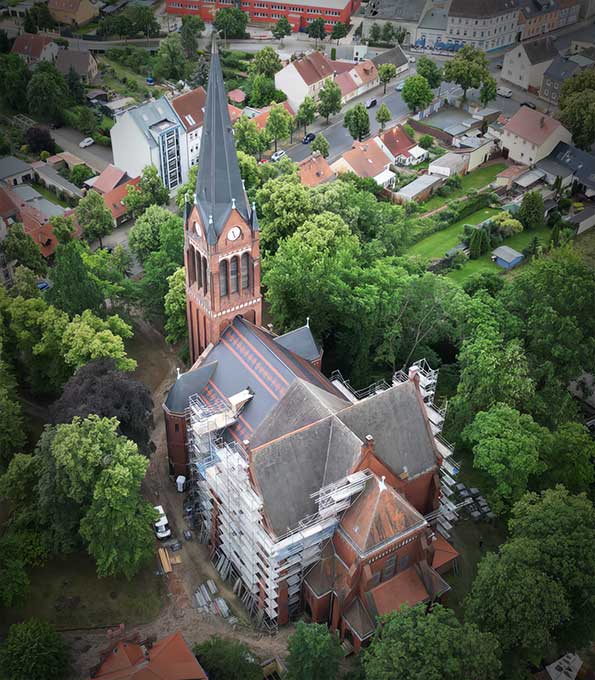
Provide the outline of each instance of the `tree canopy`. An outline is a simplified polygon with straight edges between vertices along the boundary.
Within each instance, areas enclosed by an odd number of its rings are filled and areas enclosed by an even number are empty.
[[[426,107],[432,102],[434,95],[428,81],[421,75],[414,75],[406,79],[401,94],[403,100],[413,112]]]
[[[194,646],[193,650],[202,666],[208,674],[209,680],[235,680],[240,677],[246,680],[262,680],[262,669],[248,647],[243,643],[237,640],[230,640],[213,635],[209,640]]]
[[[330,117],[340,112],[341,108],[342,96],[341,90],[338,84],[332,79],[327,79],[318,94],[318,111],[321,116],[325,118],[328,124]]]
[[[339,663],[343,655],[337,635],[329,630],[325,624],[307,624],[301,621],[297,623],[295,632],[288,639],[288,655],[286,661],[288,680],[301,680],[306,677],[312,680],[333,680],[338,677]]]
[[[448,82],[453,82],[459,85],[463,90],[463,98],[466,98],[467,90],[480,88],[484,82],[489,81],[492,77],[489,72],[488,61],[485,52],[481,49],[470,44],[466,44],[459,50],[454,58],[446,62],[443,71],[443,79]]]
[[[368,112],[363,104],[357,104],[346,112],[344,118],[344,125],[348,130],[353,139],[360,141],[370,132],[370,122]]]
[[[232,38],[244,38],[246,28],[248,21],[248,17],[242,10],[236,7],[222,8],[217,13],[213,24],[217,31],[219,31],[226,40]]]
[[[426,78],[430,87],[434,89],[439,87],[442,81],[442,72],[439,66],[430,58],[422,54],[417,60],[416,69],[417,74]]]
[[[10,626],[5,642],[0,647],[0,677],[12,680],[61,680],[67,676],[69,669],[69,654],[67,645],[64,639],[48,622],[36,619],[29,620]]]
[[[89,191],[79,202],[77,209],[77,218],[80,226],[86,239],[91,242],[97,239],[102,247],[102,238],[106,236],[113,231],[114,225],[114,221],[111,212],[106,206],[102,196],[97,191]]]

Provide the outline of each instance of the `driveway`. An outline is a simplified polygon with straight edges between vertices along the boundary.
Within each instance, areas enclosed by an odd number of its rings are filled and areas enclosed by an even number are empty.
[[[72,153],[80,158],[92,169],[98,173],[104,170],[107,165],[114,162],[111,147],[106,147],[96,144],[83,149],[79,147],[79,143],[87,136],[67,126],[51,131],[52,136],[60,147],[65,151]]]

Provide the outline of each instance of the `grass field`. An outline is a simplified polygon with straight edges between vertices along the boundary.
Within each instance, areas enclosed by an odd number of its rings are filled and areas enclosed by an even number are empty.
[[[29,575],[31,583],[25,606],[2,610],[0,617],[0,631],[4,632],[10,624],[33,616],[48,620],[63,630],[69,629],[113,626],[123,622],[129,626],[151,621],[157,616],[164,598],[160,577],[156,575],[156,563],[151,563],[130,581],[123,577],[99,579],[96,575],[94,563],[84,552],[53,560],[43,567],[32,569]]]
[[[494,181],[495,177],[507,166],[503,163],[499,163],[488,166],[481,167],[469,173],[462,178],[461,188],[454,191],[445,198],[437,195],[434,196],[424,203],[421,204],[424,211],[430,211],[439,208],[447,201],[465,196],[469,191],[483,188]]]
[[[478,224],[499,212],[497,209],[485,208],[474,213],[458,221],[444,229],[433,234],[413,245],[404,254],[426,257],[431,259],[443,257],[447,251],[459,243],[464,224]]]

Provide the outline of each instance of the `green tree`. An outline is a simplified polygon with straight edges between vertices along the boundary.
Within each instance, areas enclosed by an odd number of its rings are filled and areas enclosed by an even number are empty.
[[[46,120],[60,121],[66,105],[68,94],[68,88],[64,77],[51,62],[43,61],[37,65],[29,82],[26,89],[26,95],[29,112]]]
[[[41,293],[37,286],[38,278],[33,271],[19,264],[15,269],[13,275],[13,284],[10,293],[16,297],[20,296],[26,298],[40,297]]]
[[[249,65],[249,74],[261,74],[269,78],[273,78],[274,76],[282,67],[281,61],[277,53],[273,47],[267,46],[255,54]]]
[[[527,660],[538,665],[545,654],[549,654],[554,640],[554,631],[569,615],[569,606],[562,586],[558,580],[547,575],[538,563],[539,549],[533,542],[515,541],[514,544],[503,544],[498,554],[488,553],[481,561],[465,606],[465,620],[477,625],[482,631],[492,633],[499,641],[504,654],[504,677],[515,677],[515,672],[526,671]]]
[[[66,244],[72,239],[75,231],[75,226],[73,218],[71,215],[65,216],[60,214],[59,216],[53,217],[51,222],[54,235],[60,244]]]
[[[5,30],[0,29],[0,54],[5,54],[9,52],[11,48],[11,43]]]
[[[183,80],[187,74],[187,62],[184,56],[184,50],[180,34],[176,33],[172,33],[162,40],[155,58],[155,71],[160,77],[176,81]]]
[[[330,151],[330,147],[328,142],[322,133],[317,133],[316,137],[311,146],[312,152],[319,152],[325,159],[329,156]]]
[[[339,22],[333,26],[330,37],[333,40],[337,40],[337,46],[340,40],[348,35],[349,31],[349,24]]]
[[[482,471],[488,476],[492,488],[488,492],[494,511],[499,513],[506,512],[526,491],[530,480],[536,477],[546,469],[541,459],[541,450],[543,438],[547,435],[547,430],[536,424],[529,415],[520,413],[511,407],[500,404],[477,414],[471,424],[466,427],[462,437],[472,446],[474,467]]]
[[[318,44],[318,40],[323,40],[326,36],[326,29],[324,20],[321,18],[316,18],[309,23],[306,28],[306,32],[309,37],[315,39],[315,49],[317,49]]]
[[[267,120],[266,127],[267,132],[274,142],[275,148],[275,153],[277,150],[278,140],[286,139],[290,134],[292,122],[292,117],[282,104],[272,104],[269,116]]]
[[[291,25],[285,16],[282,16],[277,22],[271,31],[274,37],[282,43],[284,37],[291,35],[292,31]]]
[[[318,97],[318,113],[326,119],[328,125],[330,116],[334,115],[340,112],[342,103],[342,94],[339,86],[333,79],[327,79],[320,91]]]
[[[401,95],[403,100],[408,106],[412,112],[425,108],[432,102],[434,95],[432,90],[427,80],[422,75],[416,75],[406,78]]]
[[[70,96],[75,103],[82,103],[84,100],[84,94],[85,90],[80,77],[73,67],[71,66],[66,76],[66,83]]]
[[[82,247],[79,242],[74,240],[63,245],[59,245],[56,252],[56,263],[52,271],[52,278],[53,286],[49,292],[48,297],[50,302],[70,315],[80,314],[87,309],[91,310],[95,313],[102,313],[104,309],[104,298],[100,288],[84,264],[81,253]]]
[[[470,44],[465,44],[452,60],[446,62],[443,71],[443,79],[448,82],[453,82],[459,85],[463,90],[463,99],[466,99],[466,94],[469,89],[473,89],[480,88],[483,82],[491,78],[489,71],[487,58],[484,51]]]
[[[222,638],[218,636],[212,636],[209,640],[194,646],[193,651],[210,680],[235,680],[240,677],[246,680],[262,680],[262,670],[256,659],[248,647],[243,642]]]
[[[372,43],[378,43],[381,41],[382,33],[382,29],[380,25],[375,21],[370,27],[369,34],[369,41]]]
[[[203,55],[199,55],[194,65],[190,78],[190,83],[193,88],[201,87],[206,87],[208,82],[209,70],[209,63]]]
[[[148,207],[154,205],[166,205],[169,200],[169,193],[162,181],[155,166],[149,165],[142,170],[141,179],[138,185],[134,186],[129,186],[127,195],[123,200],[124,204],[133,215],[137,216],[141,213]]]
[[[234,7],[225,8],[217,12],[213,25],[218,32],[222,33],[225,40],[232,38],[243,38],[245,34],[248,21],[247,16],[241,9]]]
[[[176,193],[176,203],[181,213],[183,213],[185,203],[192,204],[194,200],[198,170],[198,165],[193,165],[189,171],[187,182],[179,187]]]
[[[85,181],[94,176],[95,174],[88,166],[83,163],[79,163],[73,167],[70,173],[70,181],[77,186],[82,187]]]
[[[182,25],[180,31],[180,35],[181,41],[186,57],[190,59],[195,57],[198,47],[198,39],[205,27],[204,21],[198,15],[186,15],[182,17]]]
[[[248,192],[256,188],[260,185],[260,178],[259,165],[254,157],[238,150],[237,154],[241,177],[244,182],[245,187]]]
[[[420,146],[424,149],[428,150],[432,148],[434,143],[434,139],[432,135],[428,134],[425,134],[420,137],[418,142]]]
[[[45,275],[47,268],[45,261],[38,247],[30,235],[25,233],[23,225],[19,223],[15,223],[9,227],[7,235],[0,246],[2,249],[8,261],[15,261],[41,276]]]
[[[180,245],[180,258],[183,250],[183,219],[158,205],[152,205],[137,219],[129,234],[129,247],[141,263],[145,262],[151,254],[158,251],[165,246],[165,242],[172,234],[176,234],[176,242],[174,248]]]
[[[27,110],[27,100],[23,95],[26,91],[30,77],[30,73],[25,62],[19,55],[13,54],[0,54],[0,71],[2,74],[0,81],[0,94],[2,99],[12,110],[22,112]]]
[[[89,310],[85,310],[82,314],[75,316],[67,326],[62,337],[64,356],[65,362],[75,370],[93,360],[105,357],[113,358],[118,369],[124,371],[133,371],[136,367],[136,361],[128,357],[125,350],[124,340],[132,337],[132,328],[117,315],[110,316],[103,320],[96,316]]]
[[[442,81],[442,72],[439,66],[433,60],[423,54],[417,59],[416,70],[417,74],[426,78],[431,88],[435,89],[439,87]]]
[[[297,126],[303,126],[305,135],[307,132],[307,126],[313,123],[317,112],[317,107],[314,98],[306,96],[298,108],[295,119]]]
[[[395,29],[392,23],[387,21],[382,27],[382,33],[381,40],[386,44],[394,45],[394,42],[396,38],[396,34]]]
[[[12,680],[60,680],[68,675],[69,667],[69,653],[66,643],[60,634],[48,622],[36,619],[30,619],[26,621],[10,626],[6,640],[0,647],[0,664],[3,676]]]
[[[18,452],[25,444],[26,438],[21,404],[18,398],[16,382],[5,363],[0,361],[0,470],[4,470],[8,465],[14,454]],[[3,348],[0,340],[0,350]]]
[[[570,614],[556,634],[560,649],[575,645],[588,644],[592,637],[592,603],[595,596],[595,510],[592,502],[585,494],[571,495],[563,486],[557,486],[539,494],[532,493],[526,495],[514,505],[509,523],[510,536],[509,543],[513,545],[518,542],[529,543],[537,549],[531,565],[543,571],[546,575],[562,585],[570,607]]]
[[[126,8],[125,15],[131,22],[134,35],[141,33],[148,38],[159,36],[160,26],[156,18],[151,7],[137,5],[133,5]]]
[[[270,105],[272,102],[277,101],[277,96],[278,92],[275,88],[275,84],[273,79],[260,73],[255,73],[250,76],[246,84],[246,89],[250,105],[258,108]]]
[[[361,141],[370,131],[370,122],[368,113],[363,104],[358,104],[347,111],[344,117],[344,125],[348,130],[353,139]]]
[[[234,139],[238,150],[250,155],[256,155],[260,149],[259,132],[258,128],[255,122],[246,116],[240,116],[234,125]]]
[[[386,124],[390,121],[392,116],[390,111],[384,102],[382,103],[379,108],[376,114],[376,119],[380,126],[380,130],[384,130]]]
[[[545,487],[551,487],[557,484],[562,484],[572,493],[579,493],[588,490],[595,480],[595,444],[586,427],[579,423],[571,422],[562,424],[544,444],[542,452],[542,459],[547,467],[542,482]]]
[[[175,344],[186,338],[187,334],[186,299],[186,290],[185,271],[184,267],[179,267],[172,275],[168,277],[168,291],[165,297],[165,314],[166,320],[165,324],[166,340],[170,343]]]
[[[561,109],[560,118],[561,122],[565,125],[572,134],[573,141],[579,148],[589,151],[592,145],[595,141],[595,88],[567,96],[564,100],[564,105]]]
[[[425,605],[405,606],[383,617],[370,646],[364,653],[363,662],[366,680],[390,680],[401,677],[413,680],[494,680],[500,677],[500,652],[497,638],[493,634],[481,632],[477,626],[469,623],[461,624],[451,609],[435,604],[429,613]]]
[[[586,69],[580,70],[570,77],[565,80],[562,84],[559,101],[560,109],[564,108],[567,102],[567,99],[578,93],[583,93],[590,90],[595,90],[595,68]]]
[[[519,219],[525,228],[529,230],[537,230],[541,228],[545,225],[544,210],[544,203],[542,195],[537,191],[531,191],[524,194],[518,215]]]
[[[27,10],[24,17],[23,27],[26,33],[36,34],[38,31],[34,18],[31,12]]]
[[[288,639],[288,656],[286,660],[288,680],[300,680],[306,677],[312,680],[333,680],[338,677],[339,665],[340,661],[343,656],[339,640],[336,634],[331,632],[325,624],[308,624],[298,621],[295,632]]]
[[[89,191],[79,202],[77,209],[77,218],[80,226],[87,241],[92,242],[97,239],[101,247],[103,246],[102,239],[113,231],[114,225],[114,221],[111,213],[106,206],[102,196],[97,191]]]
[[[386,95],[387,86],[390,81],[396,76],[396,66],[391,63],[387,63],[379,65],[378,70],[379,81],[383,84],[383,91]]]
[[[491,76],[487,76],[483,79],[479,94],[480,101],[485,107],[492,101],[496,99],[497,93],[497,83],[495,79]]]

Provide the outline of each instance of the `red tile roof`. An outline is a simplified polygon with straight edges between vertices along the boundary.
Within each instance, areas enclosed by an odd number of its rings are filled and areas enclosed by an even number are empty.
[[[414,565],[399,573],[389,580],[380,584],[370,591],[371,596],[379,615],[387,614],[394,610],[398,609],[404,604],[411,606],[428,599],[429,595]]]
[[[181,634],[178,630],[176,633],[156,642],[150,649],[133,642],[121,641],[115,643],[113,648],[100,664],[93,678],[100,680],[207,680],[207,676]]]
[[[406,134],[402,126],[398,125],[381,134],[380,139],[395,158],[401,155],[407,156],[410,149],[415,146],[415,142]]]
[[[337,75],[335,79],[336,84],[340,87],[342,96],[344,97],[351,92],[357,89],[357,85],[351,76],[349,72],[345,72]]]
[[[204,121],[204,109],[206,105],[206,92],[202,86],[190,91],[172,99],[170,103],[180,118],[187,132],[194,131],[203,125]],[[242,111],[236,107],[229,105],[228,108],[232,124],[237,120]]]
[[[127,212],[127,207],[122,202],[127,195],[129,186],[137,186],[140,182],[140,177],[136,177],[125,182],[109,192],[103,195],[104,202],[106,206],[110,211],[114,219],[117,220],[123,216]]]
[[[246,98],[246,93],[242,90],[238,88],[228,91],[228,98],[232,101],[240,104],[244,102]]]
[[[303,80],[307,85],[311,85],[332,75],[335,70],[333,62],[320,52],[314,51],[300,59],[293,62],[295,68]]]
[[[540,147],[550,136],[554,131],[561,127],[561,123],[555,119],[538,111],[522,105],[515,115],[511,117],[505,127],[506,131]]]
[[[265,129],[271,110],[271,106],[268,106],[261,109],[260,113],[255,116],[251,119],[257,126],[259,130]],[[283,102],[283,106],[290,115],[294,116],[295,114],[292,108],[288,102]]]
[[[351,70],[354,75],[354,80],[360,85],[371,83],[378,79],[378,72],[374,63],[370,60],[366,60],[356,64]]]
[[[458,551],[452,546],[448,542],[439,532],[435,532],[436,539],[434,542],[434,555],[432,563],[432,566],[436,571],[454,561],[459,555]]]
[[[18,203],[14,197],[10,194],[8,190],[0,186],[0,217],[7,217],[17,212],[18,208]]]
[[[317,152],[311,156],[298,163],[298,170],[302,184],[309,187],[314,187],[331,180],[335,178],[335,174],[331,169],[326,159]]]
[[[109,164],[100,174],[92,185],[94,190],[95,190],[102,194],[106,194],[112,191],[122,183],[126,179],[127,175],[125,171],[118,168],[112,164]]]
[[[55,10],[59,11],[75,13],[78,11],[80,5],[82,0],[48,0],[48,7]]]
[[[52,38],[35,34],[24,33],[16,37],[15,41],[10,52],[35,60],[39,60],[43,51],[46,46],[53,42]]]
[[[376,142],[370,140],[364,143],[355,142],[350,150],[342,154],[345,161],[359,177],[367,177],[374,178],[384,171],[389,164],[389,159],[385,153],[380,148]]]

